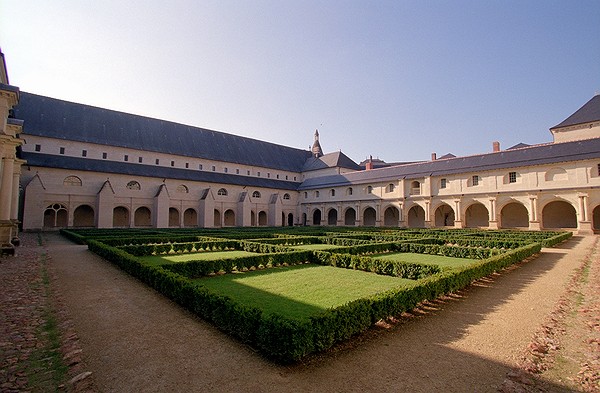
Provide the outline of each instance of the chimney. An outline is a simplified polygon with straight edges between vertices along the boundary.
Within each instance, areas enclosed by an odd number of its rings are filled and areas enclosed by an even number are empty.
[[[372,155],[370,155],[368,160],[365,166],[366,170],[372,170],[373,168]]]
[[[434,152],[432,153],[431,154],[431,160],[434,161],[437,159],[437,156],[435,152]]]
[[[500,150],[500,142],[498,141],[494,141],[493,144],[493,152],[499,152]]]

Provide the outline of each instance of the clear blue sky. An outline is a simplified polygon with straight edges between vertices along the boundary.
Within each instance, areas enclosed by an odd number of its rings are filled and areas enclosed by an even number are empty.
[[[496,139],[504,149],[520,142],[539,143],[552,140],[548,128],[558,124],[600,91],[600,0],[530,1],[526,0],[470,1],[287,1],[220,0],[212,1],[45,1],[0,0],[0,46],[5,54],[11,83],[24,91],[188,124],[306,149],[318,127],[325,152],[341,150],[357,162],[372,154],[389,162],[428,159],[431,153],[464,155],[488,152]]]

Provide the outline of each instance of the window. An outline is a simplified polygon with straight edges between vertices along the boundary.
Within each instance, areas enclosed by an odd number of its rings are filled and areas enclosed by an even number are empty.
[[[270,178],[270,173],[267,173],[267,178]]]
[[[297,179],[295,175],[294,177],[294,181],[298,180]]]
[[[35,150],[36,152],[40,152],[41,150],[41,146],[40,144],[36,144],[35,146]]]
[[[204,169],[203,168],[202,164],[199,164],[198,169],[200,170]]]
[[[447,186],[447,179],[443,178],[440,181],[440,187],[441,189],[445,189]]]
[[[319,191],[315,191],[315,197],[318,198],[320,197],[320,192]]]
[[[138,161],[139,163],[143,163],[143,157],[138,157]]]
[[[236,174],[240,174],[240,169],[236,169]]]
[[[308,198],[308,193],[306,192],[304,192],[304,197],[305,199]]]
[[[107,159],[107,153],[105,152],[102,153],[102,158],[105,159]]]
[[[218,190],[217,195],[223,196],[227,196],[228,194],[227,190],[223,188],[222,188]]]
[[[65,149],[64,147],[60,147],[59,151],[59,155],[60,154],[64,155],[65,153]],[[105,152],[104,154],[106,154]]]
[[[124,155],[124,161],[128,161],[129,158],[128,155]]]
[[[508,177],[509,184],[510,183],[516,183],[517,181],[517,173],[515,172],[509,172]]]
[[[189,164],[187,161],[185,164],[185,168],[188,169],[189,169]]]
[[[177,187],[176,191],[179,193],[189,193],[189,189],[183,184],[181,184]]]
[[[421,191],[420,187],[421,185],[419,181],[413,181],[411,182],[410,191],[410,195],[419,195],[421,194],[420,190]]]
[[[286,174],[285,179],[288,180],[288,175],[287,176]]]
[[[290,199],[290,195],[289,193],[285,193],[283,196],[284,201],[285,200],[289,200]]]
[[[330,192],[330,196],[333,197],[335,196],[335,189],[331,189]]]
[[[367,194],[372,194],[373,188],[372,186],[368,186],[367,189]]]
[[[352,194],[353,196],[353,190],[351,187],[347,189],[347,195],[351,196]]]
[[[600,164],[597,165],[598,176],[600,176]]]
[[[175,165],[175,161],[172,160],[171,163],[171,167],[174,167]]]
[[[155,165],[159,165],[159,161],[160,163],[159,159],[156,159],[155,161]]]
[[[64,179],[63,184],[65,186],[82,186],[82,182],[80,178],[76,176],[69,176]]]
[[[252,197],[255,198],[261,198],[261,195],[259,191],[255,191],[252,193]]]
[[[395,186],[395,185],[391,183],[389,184],[388,185],[388,191],[389,193],[394,192]]]
[[[251,172],[250,170],[247,170],[247,174],[248,176],[252,173]]]
[[[228,168],[224,168],[224,173],[228,173]]]
[[[140,183],[139,183],[136,181],[131,181],[127,183],[126,188],[132,190],[140,190],[141,188]]]
[[[478,186],[479,184],[480,179],[478,175],[474,175],[473,177],[472,175],[472,185],[474,186]]]
[[[211,169],[213,172],[216,171],[216,166],[212,165],[214,166],[211,166]]]
[[[259,172],[261,171],[257,172],[257,176],[260,177],[261,173]]]
[[[276,177],[276,179],[279,179],[279,174],[277,174]]]
[[[87,157],[87,150],[82,150],[82,157]]]

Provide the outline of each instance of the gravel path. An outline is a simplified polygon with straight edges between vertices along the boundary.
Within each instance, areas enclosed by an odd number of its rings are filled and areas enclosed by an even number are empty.
[[[80,344],[98,390],[104,392],[142,391],[147,392],[181,391],[308,392],[334,391],[355,392],[375,391],[448,392],[495,392],[516,363],[536,331],[553,308],[562,294],[571,274],[591,251],[595,237],[577,237],[556,248],[543,250],[541,255],[508,272],[480,281],[468,289],[445,299],[427,304],[402,318],[394,326],[374,328],[351,343],[292,367],[276,366],[263,359],[250,348],[235,341],[88,251],[85,246],[75,245],[57,235],[46,235],[51,270],[56,278],[52,283],[61,294],[80,339]]]

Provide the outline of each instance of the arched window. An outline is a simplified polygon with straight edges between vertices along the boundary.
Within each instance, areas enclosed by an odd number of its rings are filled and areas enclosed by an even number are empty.
[[[284,201],[285,200],[289,200],[290,199],[290,195],[289,193],[285,193],[283,196]]]
[[[411,183],[410,194],[413,195],[420,195],[420,182],[418,181],[412,181]]]
[[[126,188],[132,190],[140,190],[141,188],[140,183],[136,181],[131,181],[127,183]]]
[[[218,190],[217,195],[222,196],[227,196],[228,194],[227,190],[223,188],[222,188]]]
[[[320,194],[320,192],[319,191],[315,191],[315,197],[318,198],[319,198]]]
[[[388,192],[394,192],[395,186],[393,183],[389,183],[391,184],[388,184]]]
[[[261,198],[261,193],[259,191],[255,191],[252,193],[252,197],[255,198]]]
[[[367,194],[372,194],[373,190],[373,187],[372,186],[368,186],[367,189]]]
[[[188,187],[183,184],[181,184],[177,187],[176,191],[179,193],[189,193],[189,191]]]
[[[335,193],[335,189],[331,189],[330,192],[330,196],[334,197],[336,192]]]
[[[65,186],[82,186],[82,181],[79,177],[75,176],[69,176],[64,179],[63,184]]]

